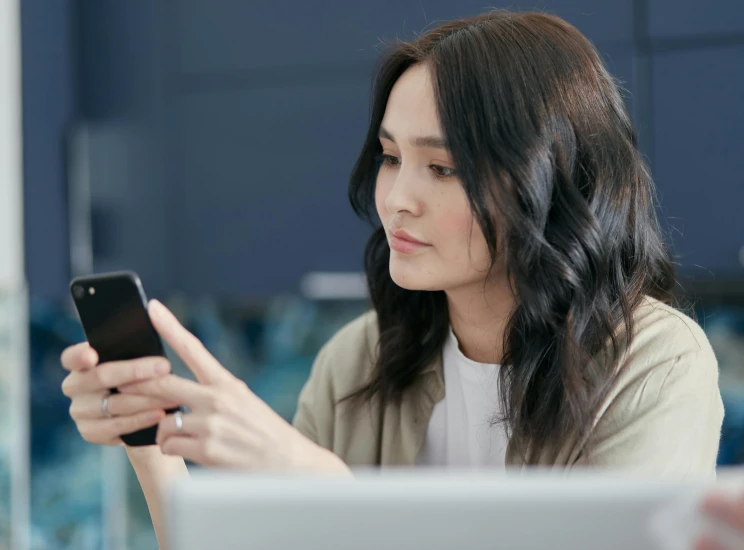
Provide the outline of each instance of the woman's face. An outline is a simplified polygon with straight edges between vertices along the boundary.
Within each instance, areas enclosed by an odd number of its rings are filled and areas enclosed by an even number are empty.
[[[431,79],[427,67],[420,64],[409,68],[396,82],[389,97],[380,131],[383,160],[376,182],[376,207],[387,236],[391,251],[389,268],[392,280],[399,286],[411,290],[455,290],[477,284],[482,285],[488,273],[490,258],[485,238],[471,211],[465,192],[458,179],[452,159],[446,147],[440,126]]]

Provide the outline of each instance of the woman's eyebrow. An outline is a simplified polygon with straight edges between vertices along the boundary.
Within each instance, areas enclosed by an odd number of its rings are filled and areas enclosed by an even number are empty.
[[[417,136],[410,139],[411,145],[416,147],[435,148],[446,150],[448,149],[445,139],[439,136]],[[379,130],[378,137],[381,139],[387,139],[395,143],[395,139],[388,130],[381,126]]]

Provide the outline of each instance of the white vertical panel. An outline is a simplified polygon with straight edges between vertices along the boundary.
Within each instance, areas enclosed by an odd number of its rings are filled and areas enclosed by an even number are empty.
[[[19,0],[5,0],[0,3],[0,288],[17,288],[21,286],[24,278],[23,261],[23,233],[22,170],[20,53],[19,10]]]
[[[28,351],[28,321],[24,269],[21,96],[20,10],[19,0],[1,0],[0,5],[0,299],[0,306],[3,310],[1,327],[5,344],[0,365],[0,382],[4,384],[9,398],[2,406],[9,408],[9,414],[2,420],[9,423],[5,430],[10,439],[11,493],[11,548],[21,550],[28,548],[29,522]]]
[[[11,344],[9,358],[10,374],[9,394],[11,449],[10,461],[11,469],[11,548],[15,550],[25,550],[30,547],[29,539],[30,531],[30,463],[28,366],[29,362],[28,343],[28,299],[24,288],[21,286],[9,294],[7,313],[10,321],[6,326]]]

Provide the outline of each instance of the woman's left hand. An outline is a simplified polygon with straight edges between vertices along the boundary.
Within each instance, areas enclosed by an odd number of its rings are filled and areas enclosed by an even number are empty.
[[[729,531],[729,538],[738,536],[738,542],[728,544],[718,539],[712,534],[705,534],[696,541],[695,550],[739,550],[744,548],[744,492],[743,494],[734,497],[726,496],[722,494],[711,494],[703,501],[702,510],[709,518],[726,526]]]
[[[181,430],[178,429],[174,415],[168,415],[158,425],[157,442],[164,454],[177,455],[201,465],[251,469],[294,469],[348,472],[346,465],[335,455],[306,438],[253,393],[246,384],[227,371],[206,349],[199,340],[185,329],[165,306],[153,299],[147,308],[154,327],[196,377],[196,382],[172,375],[119,387],[120,392],[160,398],[187,406],[191,412],[181,415]]]

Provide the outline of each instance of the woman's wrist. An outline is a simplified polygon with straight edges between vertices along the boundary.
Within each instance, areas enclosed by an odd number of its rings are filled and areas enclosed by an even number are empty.
[[[155,445],[143,446],[131,446],[123,445],[129,458],[132,463],[143,464],[143,465],[154,462],[156,463],[166,461],[169,457],[163,454],[159,446]]]
[[[171,478],[188,474],[188,470],[183,459],[177,456],[164,455],[158,445],[135,447],[125,446],[128,457],[135,471],[139,477],[143,474],[154,477],[153,481],[162,482],[168,482]]]
[[[167,548],[165,520],[164,516],[163,491],[172,480],[184,476],[188,476],[188,470],[182,457],[164,455],[158,445],[151,446],[135,447],[125,446],[128,457],[143,491],[155,530],[160,548]]]

